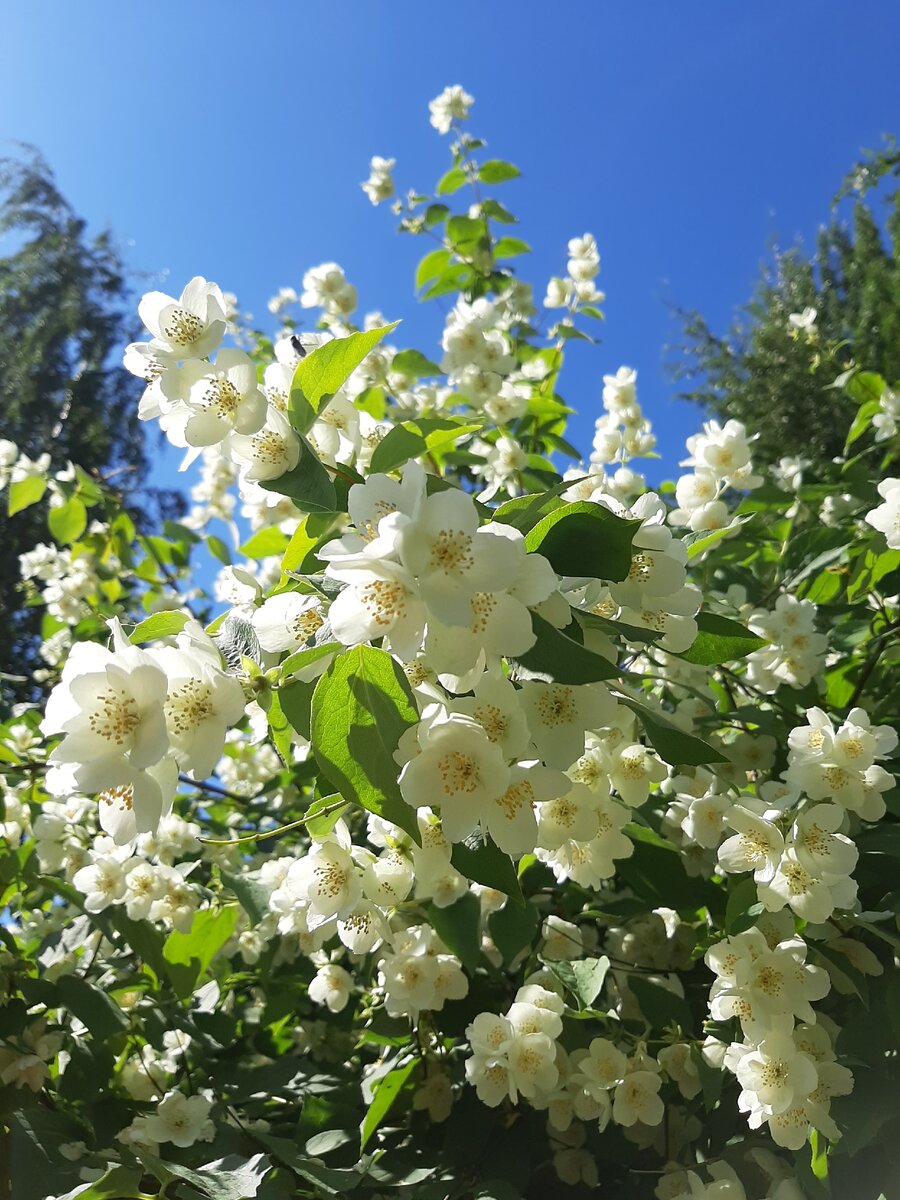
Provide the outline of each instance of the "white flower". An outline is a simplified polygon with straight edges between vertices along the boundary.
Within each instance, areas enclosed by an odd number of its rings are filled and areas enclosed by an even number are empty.
[[[662,1081],[660,1075],[652,1071],[644,1070],[630,1071],[616,1088],[613,1103],[613,1119],[617,1124],[628,1127],[639,1121],[643,1124],[651,1126],[657,1125],[662,1121],[665,1111],[663,1103],[658,1094]]]
[[[347,281],[343,271],[337,263],[326,263],[306,271],[303,278],[303,291],[299,300],[303,307],[322,307],[331,316],[349,316],[355,309],[357,302],[357,289]]]
[[[548,807],[547,802],[571,788],[570,781],[563,773],[543,766],[537,761],[516,763],[510,768],[508,785],[505,791],[488,805],[481,823],[499,848],[505,853],[517,857],[532,851],[538,839],[538,825],[535,815],[535,805],[539,803],[542,812]]]
[[[817,1081],[816,1067],[808,1055],[798,1050],[791,1034],[772,1032],[760,1042],[758,1048],[733,1046],[737,1060],[733,1069],[744,1091],[739,1101],[741,1109],[748,1112],[762,1106],[766,1116],[783,1113],[816,1089]]]
[[[575,1078],[577,1082],[592,1098],[597,1099],[623,1080],[627,1071],[627,1058],[612,1042],[604,1038],[594,1038],[589,1045],[587,1053],[579,1062]]]
[[[453,122],[468,118],[470,106],[474,103],[474,98],[470,95],[459,85],[453,85],[445,88],[441,94],[429,102],[430,124],[442,134],[446,134],[450,129]]]
[[[478,513],[471,497],[455,489],[447,489],[426,498],[414,519],[398,527],[398,549],[402,564],[417,580],[422,598],[438,620],[448,625],[470,626],[473,620],[472,602],[476,594],[502,591],[513,581],[526,554],[523,535],[509,526],[495,525],[479,526]]]
[[[650,785],[666,778],[667,768],[653,752],[641,744],[634,744],[617,750],[614,754],[609,778],[610,783],[622,801],[631,807],[638,807],[648,800]]]
[[[775,825],[740,805],[734,805],[727,814],[727,823],[738,832],[723,842],[718,851],[719,865],[727,872],[737,873],[752,870],[757,881],[770,880],[779,863],[784,847],[784,839]]]
[[[547,959],[555,961],[570,961],[582,958],[584,954],[584,945],[582,932],[577,926],[551,913],[544,921],[542,928],[542,942],[541,953]]]
[[[501,672],[485,672],[474,686],[472,698],[464,698],[454,702],[453,710],[471,717],[481,725],[490,740],[498,745],[507,759],[515,758],[525,753],[529,740],[529,731],[521,705],[518,691]]]
[[[168,1142],[185,1149],[198,1141],[211,1141],[215,1134],[213,1122],[208,1118],[212,1103],[201,1095],[186,1096],[179,1091],[169,1091],[159,1103],[155,1115],[136,1119],[135,1123],[140,1122],[144,1133],[158,1143]]]
[[[45,735],[65,734],[62,743],[49,755],[52,763],[72,764],[78,789],[90,793],[110,787],[133,784],[137,773],[160,762],[170,748],[164,709],[168,678],[152,654],[129,644],[117,620],[110,621],[114,649],[110,650],[94,643],[75,643],[63,670],[62,678],[49,697],[41,729]]]
[[[885,502],[865,514],[865,521],[885,535],[888,547],[893,550],[900,550],[900,478],[889,477],[878,484],[878,492]]]
[[[262,649],[273,653],[296,650],[307,642],[323,624],[324,618],[322,601],[318,596],[290,590],[271,597],[252,615],[252,623]]]
[[[801,812],[796,819],[792,832],[792,849],[798,861],[810,874],[846,877],[852,873],[858,859],[858,850],[849,837],[836,832],[845,820],[845,814],[839,805],[818,804]]]
[[[534,1097],[539,1091],[550,1092],[556,1085],[559,1073],[556,1064],[556,1047],[553,1039],[545,1033],[536,1032],[515,1035],[505,1047],[510,1099],[515,1103],[519,1096]]]
[[[336,1013],[342,1011],[347,1005],[353,986],[353,979],[347,970],[335,963],[329,963],[320,968],[308,987],[309,998],[316,1003],[326,1005],[331,1012]]]
[[[602,684],[570,685],[529,680],[522,685],[521,698],[533,740],[539,754],[546,764],[563,770],[571,766],[584,752],[586,730],[595,730],[610,724],[614,718],[616,703]]]
[[[397,161],[392,158],[388,159],[378,156],[373,156],[370,162],[370,174],[368,179],[360,186],[374,206],[390,198],[395,194],[395,186],[391,173]]]
[[[309,928],[313,929],[331,917],[348,914],[358,904],[362,894],[360,875],[348,850],[336,842],[329,841],[314,846],[305,857],[296,861],[289,870],[286,884],[297,897],[308,902],[310,907]]]
[[[84,905],[87,912],[98,913],[120,900],[125,892],[125,876],[122,863],[118,858],[108,855],[98,856],[93,857],[92,862],[75,873],[71,883],[84,895]]]
[[[181,359],[207,357],[220,343],[226,331],[226,303],[219,287],[197,275],[187,284],[178,300],[159,292],[151,292],[144,295],[137,309],[142,321],[164,351],[168,351]]]
[[[489,805],[505,792],[509,782],[509,771],[499,748],[489,740],[481,724],[460,714],[451,713],[425,727],[419,726],[420,753],[403,767],[399,780],[400,790],[405,800],[414,808],[440,806],[442,827],[447,838],[454,842],[461,841],[472,832],[486,814]]]
[[[235,460],[243,465],[243,479],[249,481],[273,480],[294,469],[299,461],[300,441],[287,420],[277,408],[270,406],[266,414],[265,423],[259,430],[250,434],[237,433],[232,436],[230,443],[231,452]]]
[[[167,419],[173,424],[166,431],[171,434],[175,430],[184,443],[192,447],[204,447],[220,443],[232,433],[247,435],[257,433],[265,423],[268,405],[264,394],[258,384],[255,365],[245,353],[239,350],[225,349],[219,352],[214,363],[192,359],[176,372],[166,375],[161,382],[163,390],[175,407]]]
[[[809,333],[815,329],[815,325],[818,313],[816,308],[808,306],[801,311],[790,313],[788,317],[788,323],[791,330],[800,332]]]
[[[167,676],[167,694],[165,704],[165,716],[170,744],[181,769],[202,780],[211,775],[222,752],[227,727],[236,724],[244,714],[245,701],[240,682],[223,670],[219,652],[197,621],[190,621],[176,638],[176,647],[161,647],[150,652]]]

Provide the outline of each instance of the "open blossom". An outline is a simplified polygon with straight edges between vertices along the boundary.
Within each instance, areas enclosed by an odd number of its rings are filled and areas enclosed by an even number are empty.
[[[222,752],[227,727],[235,724],[243,717],[245,703],[240,681],[225,672],[218,650],[197,622],[189,622],[178,636],[175,647],[161,647],[149,652],[167,675],[167,691],[164,709],[169,742],[181,769],[203,779],[211,775]]]
[[[219,286],[197,275],[188,283],[177,300],[161,292],[151,292],[144,295],[138,309],[141,319],[160,347],[180,359],[205,358],[219,345],[226,331],[226,302]]]
[[[373,205],[377,205],[392,197],[395,193],[395,185],[391,174],[396,162],[394,158],[387,159],[375,155],[370,162],[370,174],[368,179],[361,185],[363,190]]]
[[[503,795],[509,783],[509,770],[497,745],[490,740],[479,723],[460,714],[449,713],[425,727],[419,726],[420,751],[402,770],[399,781],[401,793],[406,801],[415,808],[435,805],[440,808],[442,826],[447,838],[454,842],[464,840],[486,816],[489,805]]]
[[[232,456],[243,468],[242,478],[247,481],[259,481],[276,479],[294,469],[299,461],[300,449],[300,440],[286,419],[278,409],[270,406],[266,414],[265,422],[261,428],[251,433],[237,433],[232,436],[230,446]]]
[[[138,1126],[142,1136],[156,1143],[170,1143],[180,1147],[189,1147],[200,1141],[211,1141],[215,1134],[215,1128],[209,1114],[212,1106],[210,1101],[201,1095],[187,1096],[178,1091],[170,1091],[160,1101],[154,1114],[136,1118],[132,1126]]]
[[[900,479],[891,477],[878,483],[878,493],[883,499],[883,503],[865,514],[866,522],[885,535],[888,547],[893,550],[900,550]]]
[[[478,514],[472,499],[460,491],[449,489],[426,498],[414,519],[398,526],[398,550],[402,565],[416,577],[423,600],[437,619],[448,625],[468,626],[472,621],[472,600],[478,594],[502,591],[514,579],[525,556],[524,537],[510,526],[480,525]]]
[[[342,1011],[347,1005],[353,986],[352,977],[346,969],[335,963],[328,963],[320,968],[308,988],[309,997],[316,1003],[326,1005],[330,1011],[336,1013]]]
[[[459,85],[453,85],[445,88],[443,92],[429,103],[430,119],[432,126],[442,134],[446,134],[454,121],[464,120],[468,116],[470,107],[474,102],[474,98],[470,95]]]
[[[267,599],[253,614],[252,623],[262,648],[272,653],[297,650],[311,639],[324,622],[324,613],[322,601],[318,596],[294,591],[280,593]]]
[[[134,802],[140,805],[145,790],[159,817],[161,802],[157,785],[148,786],[141,773],[159,763],[168,753],[170,744],[165,711],[168,681],[164,671],[152,654],[129,644],[118,621],[110,621],[113,650],[91,643],[75,643],[64,666],[62,677],[48,699],[41,730],[47,737],[62,733],[63,739],[50,755],[50,763],[69,764],[78,789],[92,794],[116,787],[135,788]]]
[[[219,350],[214,363],[191,358],[184,366],[166,374],[161,380],[161,387],[171,407],[163,422],[166,431],[175,443],[200,448],[221,443],[233,433],[247,435],[257,433],[265,423],[267,412],[267,400],[257,381],[256,369],[252,361],[242,350]]]

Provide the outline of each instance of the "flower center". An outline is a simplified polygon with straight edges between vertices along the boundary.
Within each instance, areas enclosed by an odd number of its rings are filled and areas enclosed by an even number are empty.
[[[164,330],[165,338],[171,343],[183,346],[188,346],[194,343],[203,333],[204,325],[200,318],[191,312],[181,307],[175,307],[170,314]]]
[[[165,712],[167,722],[175,736],[182,736],[195,730],[213,714],[212,690],[210,686],[196,679],[190,679],[175,688],[166,699]]]
[[[469,536],[461,531],[441,530],[431,543],[431,554],[429,566],[432,570],[441,570],[448,574],[460,574],[472,568],[473,562]]]
[[[476,760],[458,751],[450,751],[442,756],[438,763],[438,769],[444,792],[448,796],[461,792],[472,794],[478,786],[480,781]]]
[[[136,701],[125,693],[110,688],[98,696],[96,709],[90,714],[89,724],[93,733],[119,746],[124,746],[140,723],[140,717]]]

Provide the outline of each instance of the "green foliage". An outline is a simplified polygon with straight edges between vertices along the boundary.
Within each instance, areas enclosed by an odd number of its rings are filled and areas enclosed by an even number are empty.
[[[345,798],[398,825],[418,842],[419,836],[415,813],[400,795],[394,754],[402,734],[418,721],[418,712],[410,687],[396,661],[384,651],[368,646],[359,646],[340,655],[321,678],[312,697],[311,735],[317,762],[324,775]]]

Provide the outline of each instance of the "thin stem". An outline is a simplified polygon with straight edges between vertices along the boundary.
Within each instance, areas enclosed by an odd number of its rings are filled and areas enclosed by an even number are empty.
[[[240,845],[276,837],[293,830],[306,824],[313,819],[326,816],[343,807],[346,802],[342,799],[341,801],[325,807],[317,812],[305,816],[283,826],[270,830],[263,830],[234,839],[221,839],[199,838],[198,840],[204,844],[213,845]]]
[[[216,784],[196,780],[181,772],[178,777],[179,781],[200,790],[242,803],[252,803],[256,796],[243,796],[228,790]]]

